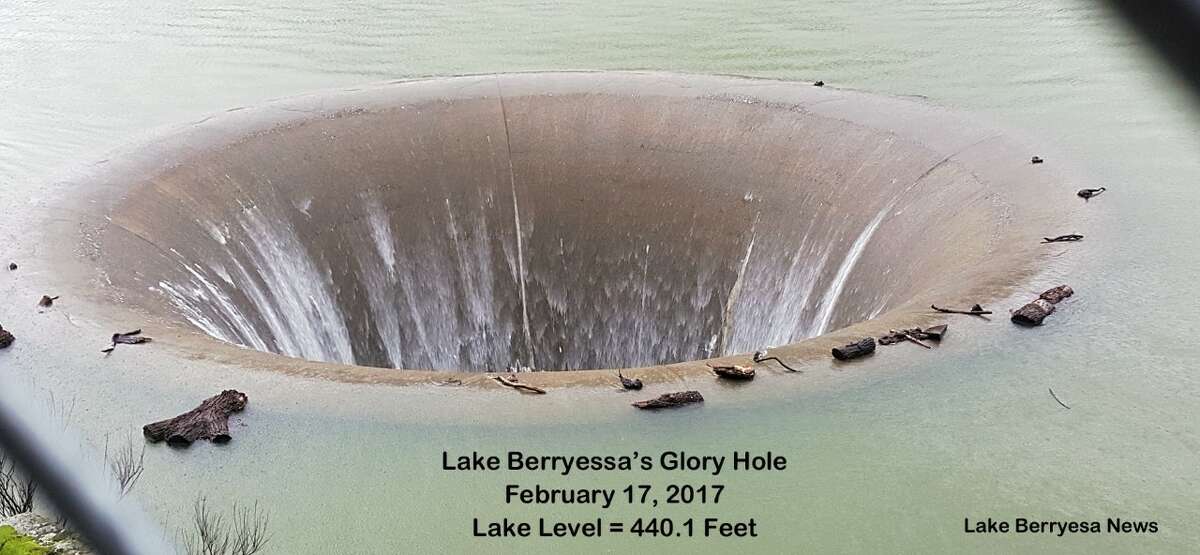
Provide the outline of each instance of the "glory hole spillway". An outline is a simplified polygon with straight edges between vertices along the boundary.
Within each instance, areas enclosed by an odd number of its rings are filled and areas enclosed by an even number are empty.
[[[75,177],[87,220],[72,231],[96,294],[167,323],[250,349],[316,361],[388,368],[482,371],[524,366],[545,370],[640,367],[708,358],[801,341],[855,323],[941,301],[988,298],[1029,272],[1036,257],[1014,235],[1040,231],[1033,223],[1048,218],[1029,198],[1051,181],[1028,166],[1028,149],[969,118],[922,102],[777,81],[654,73],[577,72],[486,75],[409,81],[295,97],[205,118],[124,150]]]

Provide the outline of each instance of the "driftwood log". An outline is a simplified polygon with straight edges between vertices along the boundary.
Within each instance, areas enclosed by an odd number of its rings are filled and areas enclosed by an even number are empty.
[[[1073,295],[1073,289],[1066,285],[1062,285],[1048,290],[1042,293],[1039,298],[1047,301],[1052,304],[1056,304],[1061,301]]]
[[[938,312],[945,313],[972,315],[979,315],[979,316],[992,314],[993,312],[982,308],[979,304],[975,304],[968,310],[963,310],[944,308],[939,307],[935,305],[931,305],[932,309]]]
[[[493,380],[502,385],[524,392],[539,394],[546,394],[546,391],[540,388],[519,382],[515,377],[491,376]]]
[[[1051,238],[1047,237],[1043,237],[1042,243],[1072,242],[1081,241],[1085,236],[1078,234],[1068,234]]]
[[[632,406],[641,409],[660,409],[677,407],[695,403],[700,403],[704,401],[702,395],[697,391],[683,391],[663,394],[656,398],[632,403]]]
[[[876,344],[874,338],[867,337],[857,342],[848,344],[841,347],[836,347],[832,349],[832,354],[835,359],[840,360],[850,360],[869,355],[875,352]]]
[[[1023,306],[1012,313],[1011,320],[1016,324],[1028,326],[1036,326],[1042,324],[1043,320],[1055,311],[1055,305],[1040,298]]]
[[[626,390],[639,390],[643,388],[643,381],[634,377],[633,379],[624,377],[622,373],[618,370],[618,377],[622,386]]]
[[[143,427],[144,436],[152,443],[165,441],[172,446],[186,446],[195,441],[207,439],[217,443],[224,443],[231,440],[228,425],[228,418],[233,413],[243,411],[249,399],[245,394],[235,390],[227,390],[205,400],[197,408],[170,419],[149,424]]]
[[[5,349],[12,345],[15,340],[13,334],[4,329],[0,325],[0,349]]]
[[[755,376],[755,370],[751,367],[747,366],[729,365],[716,366],[709,364],[709,366],[715,375],[721,378],[742,381],[752,380]]]
[[[1037,299],[1012,312],[1011,321],[1017,324],[1027,326],[1036,326],[1041,324],[1045,318],[1054,312],[1056,304],[1073,295],[1073,289],[1067,285],[1062,285],[1043,292]]]

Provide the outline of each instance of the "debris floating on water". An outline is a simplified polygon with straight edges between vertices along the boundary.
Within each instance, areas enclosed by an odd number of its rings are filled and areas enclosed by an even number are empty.
[[[540,388],[519,382],[516,377],[495,376],[491,376],[491,379],[505,386],[516,389],[520,391],[538,394],[546,394],[546,391]]]
[[[1099,188],[1090,188],[1080,189],[1076,195],[1087,200],[1100,194],[1107,190],[1104,186]]]
[[[643,384],[642,380],[635,378],[632,379],[624,377],[622,373],[618,370],[618,377],[623,388],[627,390],[639,390],[643,388]]]
[[[755,363],[764,363],[773,360],[777,362],[786,369],[792,372],[801,372],[791,367],[775,356],[768,356],[767,351],[757,351],[754,355],[753,359]]]
[[[1073,295],[1073,289],[1066,285],[1062,285],[1043,292],[1037,299],[1012,312],[1011,321],[1016,324],[1026,326],[1034,326],[1041,325],[1044,319],[1055,311],[1055,305],[1065,299]]]
[[[948,330],[948,325],[944,324],[940,324],[923,330],[930,340],[940,341],[945,335]]]
[[[243,411],[248,401],[247,395],[235,390],[227,390],[207,399],[194,409],[173,418],[149,424],[143,427],[143,434],[149,442],[154,443],[165,440],[170,446],[185,447],[198,440],[208,439],[216,443],[225,443],[231,440],[228,425],[228,418],[233,413]]]
[[[752,367],[735,365],[722,365],[716,366],[708,364],[713,373],[722,378],[743,381],[752,380],[755,376],[755,371]]]
[[[1074,242],[1082,240],[1085,236],[1078,234],[1068,234],[1066,235],[1061,235],[1053,238],[1043,237],[1043,244],[1047,243],[1066,242]]]
[[[915,343],[928,349],[932,348],[921,340],[929,340],[940,341],[948,329],[947,325],[942,324],[926,329],[916,327],[908,329],[898,330],[889,330],[891,332],[878,338],[878,342],[882,345],[890,345],[906,341]]]
[[[1049,390],[1050,395],[1062,406],[1066,409],[1070,410],[1070,407],[1068,406],[1059,399],[1055,393],[1052,388],[1048,388]]]
[[[993,313],[991,310],[986,310],[977,303],[967,310],[962,310],[946,308],[942,308],[935,305],[931,305],[931,309],[943,313],[947,313],[971,315],[981,316],[985,315],[989,315]]]
[[[141,336],[142,330],[137,329],[132,331],[123,333],[113,333],[111,340],[113,345],[100,351],[107,354],[113,352],[118,344],[123,344],[134,345],[152,342],[152,338]]]
[[[700,403],[704,401],[703,396],[697,391],[685,391],[681,392],[667,393],[653,399],[641,401],[632,403],[632,406],[641,409],[647,409],[651,410],[656,409],[673,408],[695,403]]]
[[[1074,292],[1072,288],[1067,285],[1062,285],[1043,292],[1039,297],[1053,304],[1056,304],[1064,299],[1072,296]]]
[[[1044,163],[1044,161],[1041,157],[1037,156],[1033,156],[1031,159],[1031,163],[1034,164],[1040,164]]]
[[[876,346],[874,338],[868,337],[855,342],[839,347],[832,348],[832,354],[835,359],[844,361],[854,359],[873,354],[875,350]]]
[[[38,306],[47,308],[52,306],[55,301],[61,297],[57,296],[53,296],[43,295],[39,301]]]

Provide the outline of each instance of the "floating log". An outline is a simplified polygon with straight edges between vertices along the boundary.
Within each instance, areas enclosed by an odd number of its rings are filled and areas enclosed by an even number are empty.
[[[56,300],[60,298],[59,296],[53,296],[43,295],[39,301],[37,306],[44,307],[51,307]]]
[[[746,366],[731,365],[721,366],[715,366],[708,364],[712,371],[719,377],[732,380],[737,380],[741,381],[752,380],[755,376],[755,371],[752,367]]]
[[[660,409],[677,407],[695,403],[700,403],[704,401],[702,395],[697,391],[683,391],[663,394],[656,398],[632,403],[632,406],[641,409]]]
[[[1034,164],[1040,164],[1044,162],[1044,161],[1041,157],[1037,156],[1033,156],[1031,159],[1031,163]]]
[[[835,359],[840,360],[850,360],[869,355],[875,352],[876,344],[874,338],[868,337],[853,343],[838,347],[832,349],[832,354]]]
[[[944,308],[939,307],[935,305],[931,305],[932,309],[938,312],[947,313],[971,315],[989,315],[993,313],[992,311],[983,309],[979,304],[976,304],[968,310],[963,310]]]
[[[801,372],[791,367],[775,356],[768,356],[767,351],[757,351],[754,355],[753,359],[755,363],[764,363],[773,360],[779,363],[784,368],[792,372]]]
[[[249,399],[245,394],[235,390],[226,390],[203,401],[197,408],[170,419],[149,424],[143,427],[144,437],[153,444],[165,440],[170,446],[186,446],[195,441],[207,439],[217,443],[224,443],[231,440],[228,425],[228,418],[233,413],[243,411]]]
[[[1104,192],[1107,188],[1101,187],[1099,188],[1088,188],[1082,189],[1077,192],[1077,196],[1078,196],[1087,200]]]
[[[520,391],[538,394],[546,394],[546,391],[537,387],[521,383],[514,377],[491,376],[491,378],[502,385],[519,390]]]
[[[1055,311],[1055,305],[1043,299],[1039,298],[1025,305],[1013,312],[1011,318],[1012,322],[1020,325],[1031,326],[1041,325],[1044,319]]]
[[[1085,236],[1078,234],[1068,234],[1066,235],[1061,235],[1053,238],[1043,237],[1043,244],[1047,243],[1068,242],[1074,242],[1082,240]]]
[[[636,378],[632,379],[624,377],[622,373],[619,370],[618,377],[623,388],[627,390],[639,390],[643,388],[643,384],[642,380]]]
[[[15,340],[14,335],[6,330],[0,325],[0,349],[5,349],[11,346]]]
[[[1052,304],[1056,304],[1064,299],[1073,295],[1073,289],[1067,285],[1062,285],[1048,290],[1042,293],[1039,298],[1047,301]]]
[[[129,332],[119,333],[114,333],[111,339],[112,343],[111,346],[100,351],[107,354],[113,352],[118,344],[123,344],[134,345],[152,342],[152,338],[141,336],[142,330],[138,329]]]

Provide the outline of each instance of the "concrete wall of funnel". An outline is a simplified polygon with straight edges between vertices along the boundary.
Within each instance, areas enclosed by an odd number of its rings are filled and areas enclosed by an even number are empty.
[[[1050,216],[1033,199],[1052,179],[1029,168],[1027,149],[961,115],[919,102],[777,81],[648,73],[585,72],[475,76],[407,82],[288,99],[211,118],[116,155],[105,166],[78,179],[90,202],[103,206],[86,238],[108,297],[228,343],[309,360],[392,368],[480,371],[521,365],[550,370],[649,366],[712,357],[793,343],[906,307],[986,297],[1024,275],[1034,258],[1025,243]]]

